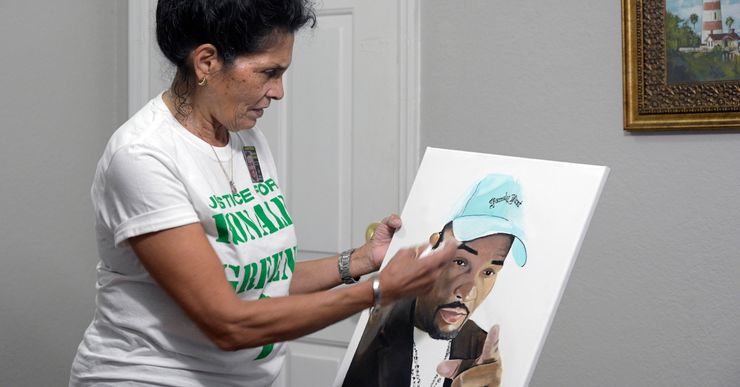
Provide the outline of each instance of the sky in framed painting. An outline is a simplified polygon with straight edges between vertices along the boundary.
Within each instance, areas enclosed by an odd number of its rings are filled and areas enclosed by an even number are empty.
[[[701,17],[703,6],[703,0],[666,0],[666,9],[670,12],[684,19],[688,19],[692,13],[696,14]],[[740,0],[721,0],[721,5],[724,13],[726,11],[728,15],[740,15]]]
[[[734,31],[740,22],[740,0],[665,0],[665,33],[667,72],[667,83],[672,84],[693,83],[740,80],[740,36]]]

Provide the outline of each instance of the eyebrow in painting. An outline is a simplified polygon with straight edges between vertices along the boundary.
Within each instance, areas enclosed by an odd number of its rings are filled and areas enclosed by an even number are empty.
[[[478,255],[478,251],[469,246],[464,242],[462,242],[458,247],[458,249],[462,249],[472,254],[477,255]]]
[[[504,260],[493,260],[492,259],[491,264],[496,265],[503,266],[504,264]]]

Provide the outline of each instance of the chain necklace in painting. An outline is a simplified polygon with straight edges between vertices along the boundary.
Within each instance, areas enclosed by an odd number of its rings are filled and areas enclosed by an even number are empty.
[[[413,342],[413,353],[412,376],[412,387],[421,387],[421,382],[419,360],[418,351],[415,342]],[[431,382],[430,387],[434,387],[438,386],[443,379],[439,374],[435,373],[434,377]],[[445,356],[443,360],[448,360],[450,355],[451,345],[451,340],[448,340],[448,343]]]

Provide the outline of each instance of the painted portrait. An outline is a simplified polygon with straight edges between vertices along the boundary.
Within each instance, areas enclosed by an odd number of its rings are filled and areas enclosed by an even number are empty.
[[[404,224],[391,243],[388,258],[402,246],[428,242],[432,249],[444,243],[454,243],[457,248],[455,256],[445,267],[430,291],[413,299],[406,299],[362,315],[334,384],[347,387],[418,386],[471,387],[522,386],[528,383],[566,282],[608,172],[604,167],[427,148],[402,215]]]

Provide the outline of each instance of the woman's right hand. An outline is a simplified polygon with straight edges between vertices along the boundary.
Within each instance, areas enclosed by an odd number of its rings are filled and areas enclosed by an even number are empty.
[[[380,273],[381,299],[382,305],[390,304],[403,298],[414,297],[429,291],[432,287],[444,266],[455,257],[457,246],[446,241],[429,253],[423,254],[431,245],[425,244],[399,250]]]

